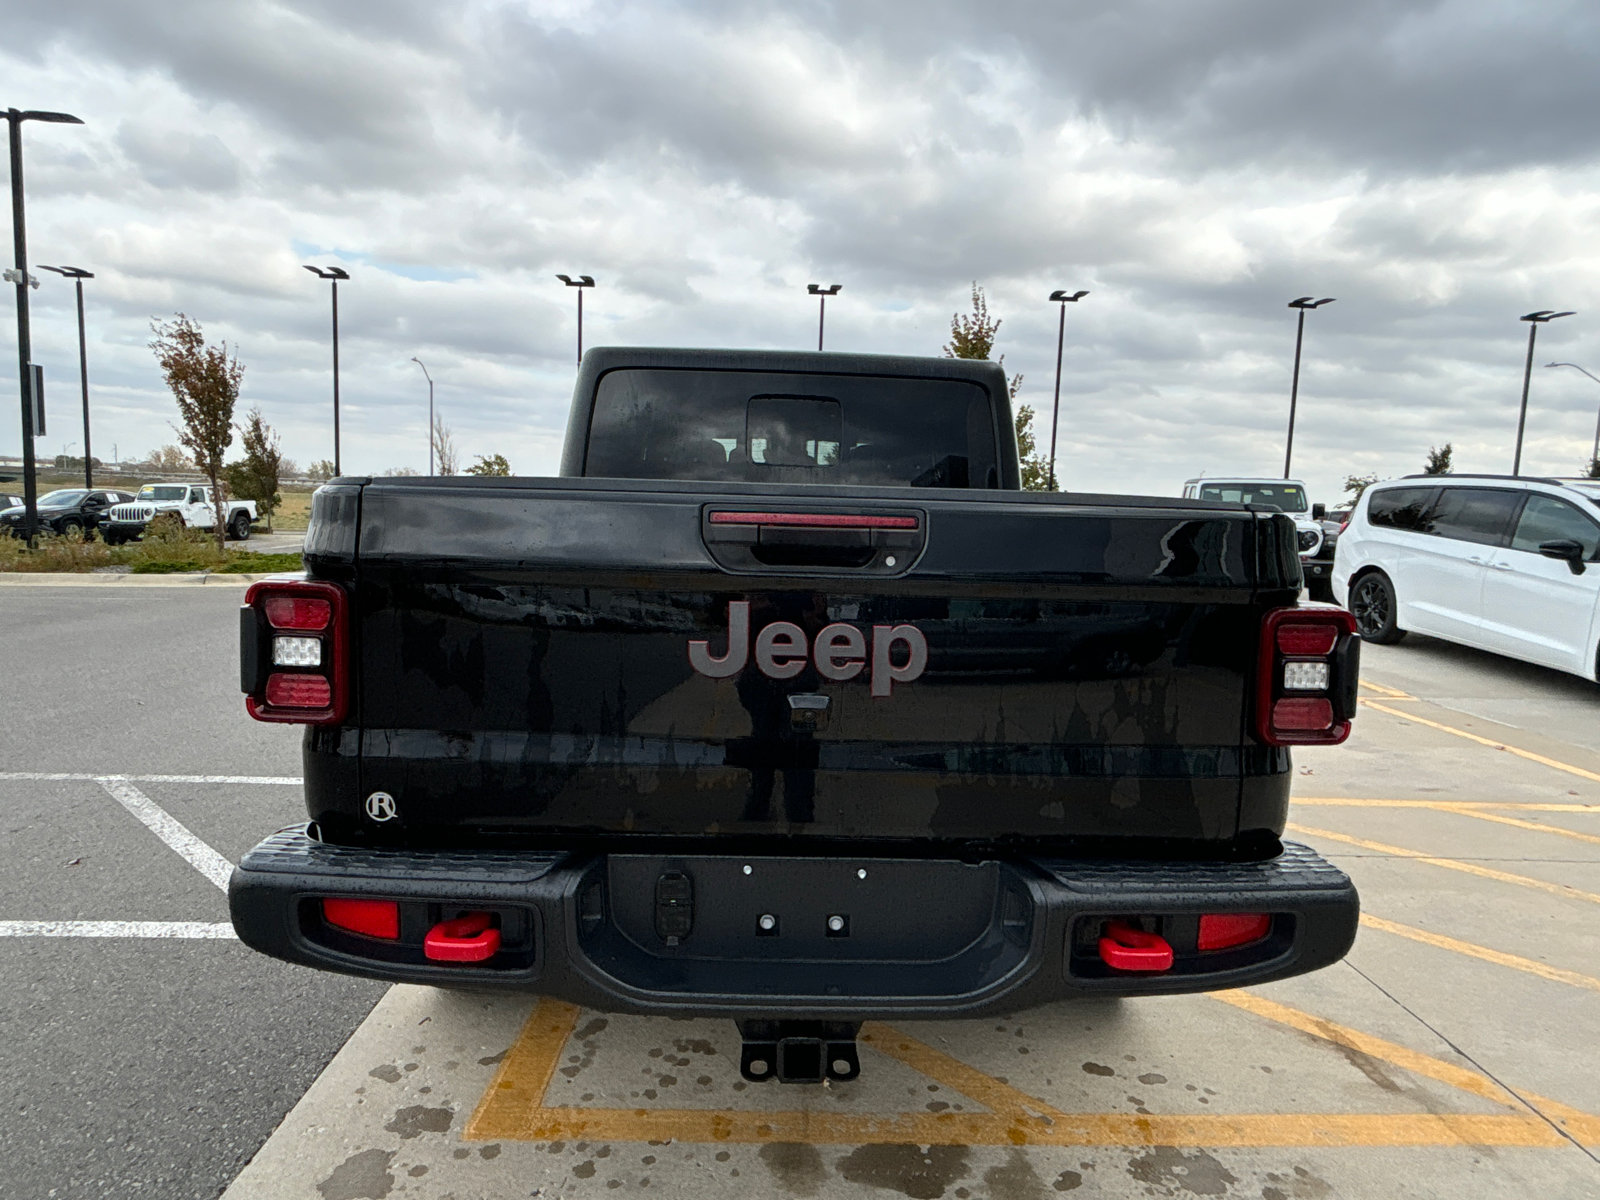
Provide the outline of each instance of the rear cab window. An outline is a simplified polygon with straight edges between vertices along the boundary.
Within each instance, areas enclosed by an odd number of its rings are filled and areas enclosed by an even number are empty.
[[[993,407],[985,387],[961,380],[650,368],[607,371],[598,384],[583,471],[585,477],[972,488],[998,488],[1000,483]]]

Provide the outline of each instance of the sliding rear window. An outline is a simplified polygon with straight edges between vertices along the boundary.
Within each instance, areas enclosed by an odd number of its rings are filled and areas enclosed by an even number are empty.
[[[606,373],[598,385],[583,474],[593,477],[687,480],[995,488],[999,486],[993,410],[986,390],[978,384],[954,380],[660,369],[622,369]]]

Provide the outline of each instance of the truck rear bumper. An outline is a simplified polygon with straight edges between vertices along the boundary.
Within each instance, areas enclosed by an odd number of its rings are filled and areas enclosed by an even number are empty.
[[[245,856],[229,884],[231,917],[242,941],[260,952],[302,965],[393,981],[540,993],[605,1011],[761,1019],[802,1017],[831,1020],[989,1015],[1075,996],[1180,993],[1233,987],[1305,973],[1339,961],[1354,941],[1360,902],[1349,878],[1305,846],[1289,843],[1275,859],[1256,863],[1026,859],[972,863],[939,859],[418,851],[329,846],[300,825],[271,836]],[[499,949],[486,962],[435,962],[423,948],[429,929],[470,912],[488,912],[499,933]],[[1100,940],[1112,920],[1159,934],[1174,950],[1170,968],[1136,972],[1113,969],[1099,955]],[[368,936],[329,922],[324,899],[392,900],[398,917],[391,937]],[[1201,951],[1197,937],[1201,914],[1248,914],[1269,916],[1265,934],[1246,944]]]

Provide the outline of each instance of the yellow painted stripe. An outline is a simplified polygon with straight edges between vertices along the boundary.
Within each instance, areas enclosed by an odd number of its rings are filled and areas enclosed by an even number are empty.
[[[1238,990],[1210,993],[1211,998],[1359,1052],[1494,1101],[1519,1107],[1530,1106],[1565,1129],[1574,1139],[1586,1145],[1600,1144],[1600,1117],[1532,1092],[1513,1093],[1484,1075],[1269,1000],[1253,993]]]
[[[1315,1113],[1200,1115],[1073,1114],[1045,1126],[984,1114],[912,1114],[878,1117],[829,1112],[776,1112],[646,1109],[546,1108],[523,1123],[475,1122],[472,1140],[659,1142],[750,1144],[777,1142],[846,1146],[876,1144],[1025,1146],[1330,1147],[1469,1146],[1557,1147],[1567,1143],[1543,1121],[1521,1114],[1365,1114]]]
[[[1443,811],[1463,811],[1496,810],[1595,813],[1600,813],[1600,804],[1516,802],[1504,801],[1463,801],[1403,799],[1297,797],[1292,797],[1292,803],[1308,806],[1395,808],[1431,808]]]
[[[1254,993],[1238,990],[1210,993],[1212,998],[1264,1018],[1289,1027],[1501,1104],[1516,1104],[1516,1097],[1482,1074],[1266,999]]]
[[[1557,826],[1529,821],[1483,811],[1467,810],[1458,810],[1457,815],[1463,816],[1543,833],[1551,834],[1594,844],[1600,844],[1600,836],[1567,829]]]
[[[1439,948],[1538,976],[1548,980],[1600,992],[1600,979],[1474,944],[1363,913],[1359,922],[1364,926]]]
[[[1432,856],[1407,848],[1390,845],[1331,831],[1290,823],[1285,828],[1299,834],[1325,838],[1367,849],[1455,870],[1502,882],[1539,890],[1562,897],[1600,903],[1600,895],[1567,886],[1447,858]]]
[[[578,1006],[541,996],[530,1014],[517,1040],[509,1050],[462,1134],[468,1140],[487,1140],[502,1135],[491,1131],[509,1126],[520,1127],[534,1120],[543,1111],[544,1099],[566,1042],[571,1035],[580,1011]]]
[[[1498,750],[1505,751],[1522,758],[1596,782],[1600,782],[1600,774],[1495,740],[1482,737],[1464,730],[1420,717],[1414,713],[1390,708],[1366,698],[1361,698],[1360,703],[1370,708]]]
[[[1361,686],[1376,692],[1388,698],[1409,700],[1417,698],[1403,691],[1362,678],[1359,682]]]
[[[1043,1102],[886,1024],[878,1022],[865,1022],[858,1040],[903,1063],[932,1080],[981,1104],[998,1114],[1016,1119],[1063,1118],[1063,1114]]]

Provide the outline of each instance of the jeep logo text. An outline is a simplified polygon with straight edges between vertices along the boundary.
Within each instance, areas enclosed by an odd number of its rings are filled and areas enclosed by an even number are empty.
[[[833,623],[821,629],[809,647],[804,629],[791,622],[781,621],[764,626],[755,636],[753,650],[756,668],[772,679],[789,679],[799,674],[810,660],[824,680],[847,681],[869,669],[870,695],[881,698],[891,696],[893,684],[911,682],[921,676],[927,664],[928,648],[924,634],[910,624],[872,626],[870,653],[866,634],[853,624]],[[752,654],[748,601],[731,601],[728,606],[728,640],[726,652],[720,657],[712,655],[709,640],[689,640],[688,658],[695,672],[714,679],[732,678],[745,668]],[[904,647],[905,662],[896,666],[892,656],[896,643]]]

